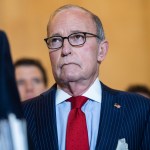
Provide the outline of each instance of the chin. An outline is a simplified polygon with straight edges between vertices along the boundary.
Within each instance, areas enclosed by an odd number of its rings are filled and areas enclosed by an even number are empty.
[[[54,74],[54,77],[57,83],[62,83],[75,82],[81,80],[79,79],[83,79],[83,74],[80,69],[80,74],[79,71],[72,70],[70,71],[63,71],[58,73],[58,72]]]
[[[61,77],[59,80],[59,82],[64,83],[75,82],[79,80],[79,78],[74,76],[64,76],[66,77]],[[58,81],[58,80],[57,79],[57,81]]]

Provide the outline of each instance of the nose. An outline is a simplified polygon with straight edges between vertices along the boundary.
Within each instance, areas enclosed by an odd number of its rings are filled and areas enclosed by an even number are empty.
[[[70,54],[71,54],[71,49],[72,47],[69,42],[67,38],[65,38],[63,42],[62,51],[62,56],[66,56]]]
[[[28,82],[26,82],[25,86],[26,90],[26,94],[27,93],[33,92],[33,87],[32,83]]]

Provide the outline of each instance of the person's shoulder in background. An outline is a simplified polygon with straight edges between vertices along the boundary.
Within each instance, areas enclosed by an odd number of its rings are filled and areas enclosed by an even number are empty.
[[[148,86],[140,84],[134,84],[136,85],[131,85],[125,90],[128,92],[139,94],[150,99],[150,90]]]

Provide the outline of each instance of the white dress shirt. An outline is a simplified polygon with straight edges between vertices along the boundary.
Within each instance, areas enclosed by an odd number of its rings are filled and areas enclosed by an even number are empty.
[[[98,78],[97,78],[93,84],[91,86],[82,96],[88,97],[89,98],[87,102],[83,105],[81,109],[85,113],[87,126],[88,132],[88,136],[90,148],[90,150],[94,150],[96,145],[97,138],[99,125],[100,117],[101,104],[102,94],[101,85]],[[71,97],[71,96],[59,88],[58,88],[56,92],[56,116],[57,124],[58,140],[59,150],[65,150],[65,149],[66,129],[68,116],[71,109],[71,104],[70,102],[66,102],[67,99]]]

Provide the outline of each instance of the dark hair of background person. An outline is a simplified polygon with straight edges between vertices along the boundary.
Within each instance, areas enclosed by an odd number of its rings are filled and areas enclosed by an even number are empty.
[[[43,80],[46,87],[48,84],[48,80],[46,72],[40,61],[35,59],[27,58],[22,58],[18,60],[14,63],[14,67],[17,68],[19,66],[37,66],[35,67],[39,68],[40,72],[41,71],[43,78]]]
[[[128,87],[126,91],[140,94],[144,96],[146,96],[150,98],[150,90],[147,86],[143,85],[132,85]]]

